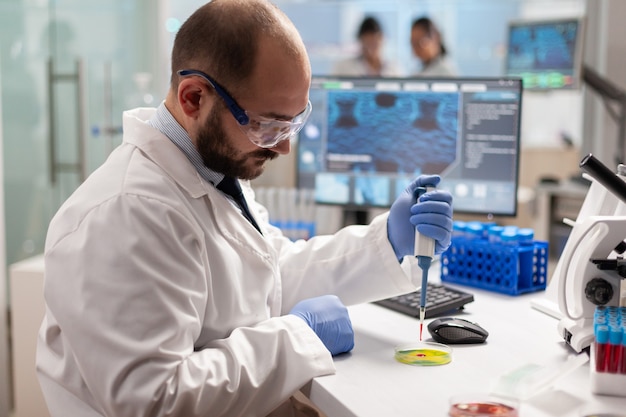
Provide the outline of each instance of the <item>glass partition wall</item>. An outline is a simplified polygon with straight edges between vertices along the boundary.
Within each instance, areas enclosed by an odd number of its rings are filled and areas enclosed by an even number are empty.
[[[152,105],[148,101],[157,99],[157,94],[150,94],[154,52],[157,47],[151,43],[156,25],[156,7],[148,7],[148,0],[95,0],[87,2],[76,0],[38,1],[0,1],[0,61],[3,71],[2,94],[4,129],[4,148],[7,233],[7,264],[42,252],[47,223],[58,207],[87,175],[101,163],[112,148],[121,142],[121,116],[124,109],[137,105]]]
[[[91,171],[102,163],[112,148],[121,143],[121,119],[123,110],[141,105],[154,105],[159,98],[152,81],[156,52],[157,2],[145,0],[1,0],[0,5],[0,77],[3,159],[4,169],[3,176],[6,228],[6,265],[2,266],[3,277],[7,266],[43,252],[47,225],[60,205]],[[0,366],[0,417],[7,417],[10,403],[9,372],[5,366]],[[7,338],[0,325],[0,361]],[[6,309],[7,298],[0,301],[0,308]],[[0,279],[3,290],[8,289],[4,280]]]

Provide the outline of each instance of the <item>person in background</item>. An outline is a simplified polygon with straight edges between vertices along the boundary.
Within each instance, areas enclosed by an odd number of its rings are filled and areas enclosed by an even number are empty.
[[[357,33],[357,38],[361,50],[359,55],[355,57],[342,60],[336,63],[332,71],[332,75],[349,76],[400,76],[400,71],[396,64],[390,60],[386,60],[383,56],[384,33],[378,20],[371,16],[364,18]]]
[[[293,242],[269,223],[267,210],[256,202],[249,181],[261,175],[267,162],[290,151],[290,139],[300,130],[311,112],[309,97],[311,69],[304,43],[292,22],[275,6],[267,0],[213,0],[196,10],[179,29],[172,49],[170,90],[158,108],[139,108],[123,113],[123,142],[59,209],[50,224],[46,240],[44,294],[46,309],[38,339],[36,365],[40,384],[52,417],[271,416],[313,415],[314,405],[293,397],[310,379],[335,372],[333,356],[352,350],[355,338],[346,305],[368,302],[416,290],[402,263],[404,257],[413,255],[415,229],[435,240],[437,255],[450,245],[452,222],[451,194],[441,190],[428,191],[415,200],[415,187],[438,184],[439,176],[419,176],[393,204],[389,212],[376,217],[369,225],[349,226],[332,234]]]
[[[410,40],[413,53],[421,62],[421,68],[416,75],[429,76],[456,76],[458,72],[455,66],[447,57],[447,50],[444,44],[441,33],[434,23],[430,18],[424,16],[413,21],[411,29],[411,36]]]

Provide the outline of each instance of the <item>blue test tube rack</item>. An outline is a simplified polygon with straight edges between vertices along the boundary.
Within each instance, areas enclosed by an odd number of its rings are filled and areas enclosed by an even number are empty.
[[[466,225],[468,233],[459,230],[453,234],[451,247],[441,255],[441,281],[469,286],[511,295],[517,295],[530,292],[545,290],[547,283],[548,242],[528,239],[528,229],[519,232],[520,239],[512,239],[514,229],[507,226],[503,227],[495,225],[490,226],[500,228],[503,239],[494,239],[493,235],[489,234],[487,224],[482,224],[485,230],[482,234],[477,232],[481,225],[478,221],[471,225]]]

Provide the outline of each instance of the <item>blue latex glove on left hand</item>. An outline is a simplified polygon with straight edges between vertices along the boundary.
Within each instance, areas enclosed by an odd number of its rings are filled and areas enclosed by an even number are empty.
[[[297,316],[303,319],[316,334],[333,356],[342,353],[352,350],[354,346],[354,334],[350,318],[347,309],[341,302],[337,296],[331,295],[317,297],[303,300],[296,304],[289,313]]]
[[[441,190],[435,190],[427,192],[421,195],[417,204],[415,202],[415,191],[417,187],[436,186],[440,181],[440,177],[436,175],[421,175],[401,194],[391,206],[387,223],[388,238],[399,261],[405,256],[410,256],[414,255],[415,227],[422,235],[435,239],[435,254],[441,254],[450,246],[452,229],[452,197],[449,192]]]

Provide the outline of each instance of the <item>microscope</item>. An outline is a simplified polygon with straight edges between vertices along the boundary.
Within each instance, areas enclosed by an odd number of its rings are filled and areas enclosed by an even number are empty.
[[[596,306],[619,306],[621,299],[621,282],[626,276],[626,260],[624,256],[626,249],[626,165],[619,164],[615,174],[590,153],[580,161],[580,167],[591,184],[576,221],[564,221],[572,226],[572,230],[559,260],[550,284],[557,291],[558,305],[561,314],[557,329],[565,341],[574,351],[580,352],[590,346],[594,339],[593,319]]]

